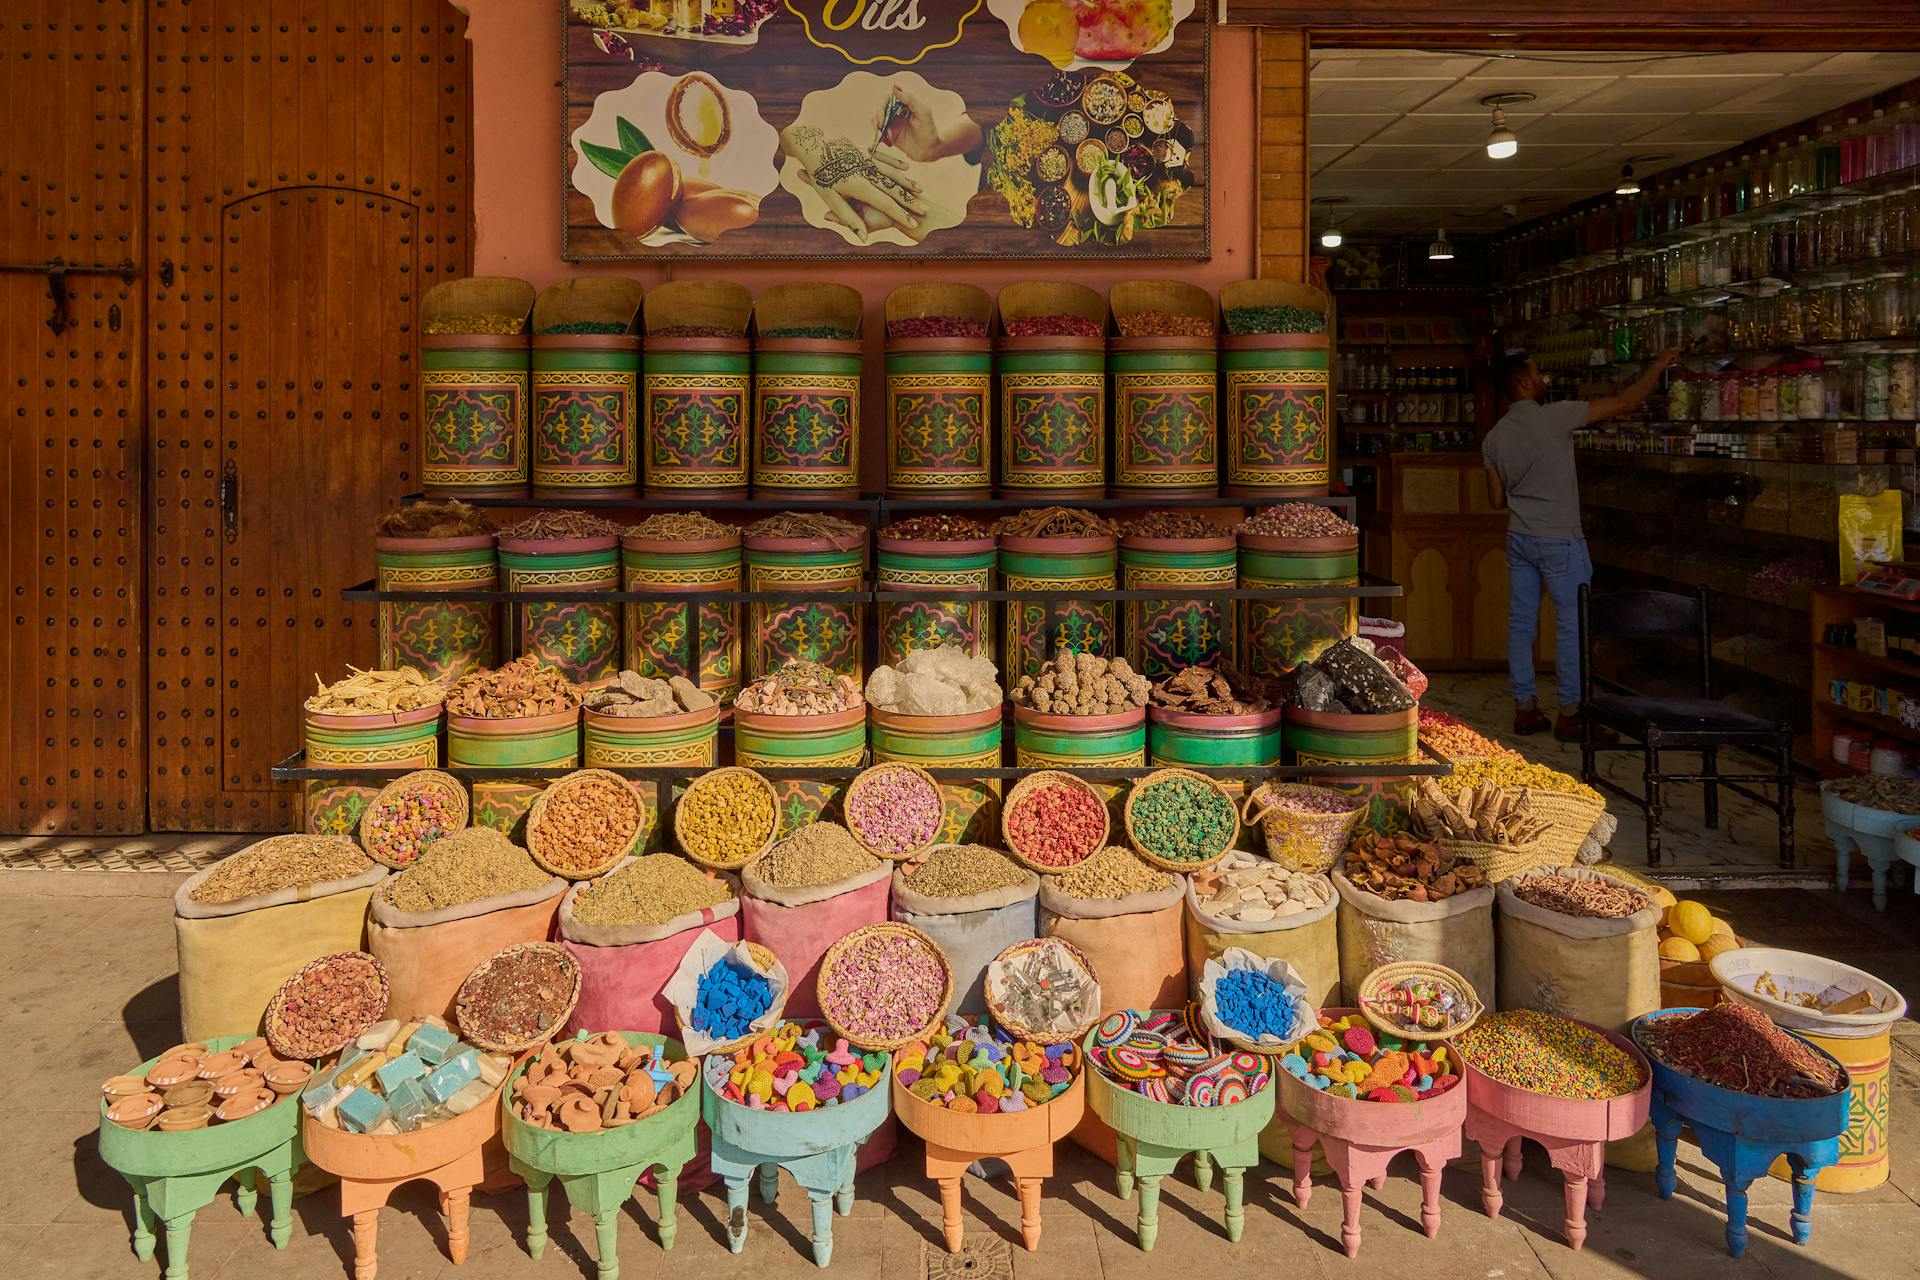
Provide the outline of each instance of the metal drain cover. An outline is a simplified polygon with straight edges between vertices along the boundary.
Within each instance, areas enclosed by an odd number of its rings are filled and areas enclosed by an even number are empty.
[[[948,1253],[944,1247],[923,1242],[923,1280],[1013,1280],[1012,1249],[1006,1241],[988,1240],[981,1242],[966,1242],[958,1253]]]

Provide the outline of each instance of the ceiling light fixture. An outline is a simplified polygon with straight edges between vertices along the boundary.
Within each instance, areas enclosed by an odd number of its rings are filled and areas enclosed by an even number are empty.
[[[1492,129],[1486,141],[1486,152],[1491,159],[1506,159],[1518,154],[1519,142],[1517,136],[1508,126],[1504,110],[1506,106],[1518,105],[1534,101],[1536,95],[1523,92],[1514,92],[1489,95],[1481,99],[1481,105],[1492,108]]]
[[[1620,173],[1620,178],[1614,190],[1615,195],[1624,197],[1640,194],[1641,188],[1634,174],[1634,168],[1630,162],[1622,166]]]
[[[1429,245],[1427,256],[1429,260],[1438,261],[1445,261],[1452,260],[1455,256],[1454,249],[1447,237],[1445,227],[1437,228],[1437,238]]]
[[[1343,236],[1338,227],[1331,207],[1341,205],[1350,202],[1347,196],[1319,196],[1312,199],[1312,204],[1327,207],[1325,223],[1318,240],[1322,247],[1330,249],[1339,248],[1343,243]]]

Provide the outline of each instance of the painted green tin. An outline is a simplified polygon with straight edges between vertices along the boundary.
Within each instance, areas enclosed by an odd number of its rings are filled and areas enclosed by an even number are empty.
[[[447,716],[447,758],[451,767],[522,768],[578,768],[580,748],[580,710],[576,709],[535,716],[492,718],[451,715]],[[523,833],[524,815],[549,781],[537,778],[515,778],[511,775],[474,781],[470,786],[474,825],[489,826],[518,838]]]
[[[382,601],[377,605],[378,665],[383,669],[413,667],[432,679],[449,683],[472,670],[493,668],[498,662],[497,609],[492,603],[430,600],[426,601]],[[374,537],[377,588],[384,590],[427,591],[493,591],[498,586],[498,560],[492,533],[451,539]]]
[[[908,652],[953,644],[973,655],[993,659],[996,651],[991,603],[984,601],[940,597],[942,589],[991,590],[997,554],[994,537],[947,541],[877,538],[877,590],[924,593],[925,601],[879,604],[879,664],[896,665]]]
[[[681,675],[724,702],[731,699],[741,685],[740,605],[736,603],[691,603],[629,602],[625,609],[625,667],[658,680]],[[621,539],[624,584],[627,590],[698,594],[740,591],[742,579],[741,538],[737,532],[724,537],[689,540],[648,539],[629,535]]]
[[[620,669],[620,611],[616,603],[527,601],[515,606],[518,653],[536,655],[543,663],[556,667],[577,684],[612,679]],[[605,591],[618,591],[621,579],[619,537],[611,534],[577,539],[498,539],[501,575],[508,590]]]
[[[666,766],[692,766],[707,769],[718,765],[718,732],[720,709],[718,704],[703,710],[653,717],[616,716],[590,710],[584,711],[584,768],[603,768]],[[632,783],[641,807],[641,828],[635,851],[657,850],[661,828],[657,802],[658,790],[653,782],[637,781]]]
[[[1119,651],[1114,601],[1090,599],[1055,602],[1007,601],[1004,616],[1004,665],[1009,685],[1023,675],[1036,673],[1059,649],[1114,657]],[[1117,539],[1111,536],[1080,538],[1036,538],[1005,536],[999,540],[999,565],[1003,590],[1111,591],[1117,589],[1118,560]]]
[[[734,764],[777,772],[784,768],[846,766],[856,767],[864,763],[866,750],[866,707],[816,715],[790,716],[734,711]],[[783,780],[775,776],[772,781],[781,813],[782,835],[836,811],[846,787],[846,782]]]
[[[638,402],[642,340],[635,334],[544,334],[534,337],[531,356],[532,435],[533,449],[531,475],[534,494],[542,496],[631,497],[638,494]]]
[[[1230,657],[1236,632],[1236,602],[1229,600],[1193,600],[1185,594],[1195,590],[1233,590],[1238,577],[1235,535],[1223,529],[1217,538],[1175,538],[1123,537],[1119,549],[1120,584],[1124,590],[1170,589],[1169,598],[1123,602],[1126,657],[1136,672],[1155,680],[1194,665],[1213,666]]]
[[[996,355],[1001,429],[999,489],[1004,496],[1069,499],[1102,497],[1106,479],[1106,355],[1103,341],[1098,337],[1038,336],[1000,338]]]
[[[1246,600],[1240,654],[1243,665],[1256,677],[1280,676],[1313,659],[1334,643],[1355,633],[1359,617],[1355,599],[1294,599]],[[1300,538],[1247,534],[1239,536],[1240,583],[1247,588],[1349,586],[1359,582],[1358,533],[1341,537]]]
[[[438,704],[411,711],[368,715],[336,715],[303,711],[304,754],[306,767],[386,769],[436,768],[440,761],[439,738],[442,707]],[[384,779],[360,783],[317,779],[306,783],[306,830],[316,834],[355,835],[365,810],[384,785]]]
[[[1357,776],[1339,771],[1338,765],[1378,765],[1417,762],[1418,708],[1388,714],[1355,714],[1311,711],[1289,706],[1285,711],[1285,734],[1288,763],[1305,766],[1329,766],[1327,773],[1315,775],[1313,781],[1361,798],[1366,804],[1358,829],[1394,834],[1411,829],[1413,784],[1409,778]]]
[[[1003,708],[997,705],[979,712],[949,716],[906,715],[869,707],[869,733],[873,762],[901,761],[927,768],[998,768],[1002,761]],[[993,843],[999,828],[1001,783],[989,779],[937,783],[943,799],[943,818],[937,843]]]
[[[888,406],[887,441],[887,490],[894,497],[975,499],[988,497],[991,483],[991,436],[992,352],[985,338],[922,338],[888,340],[885,357]]]
[[[1021,768],[1094,768],[1143,767],[1146,763],[1146,725],[1144,708],[1111,715],[1072,716],[1040,713],[1027,706],[1014,706],[1015,766]],[[1128,784],[1095,782],[1090,784],[1107,804],[1116,832],[1120,830],[1121,808]]]
[[[1114,423],[1114,491],[1115,495],[1211,495],[1220,483],[1217,444],[1217,349],[1211,336],[1155,336],[1112,339],[1109,353]]]
[[[841,498],[859,495],[862,342],[855,340],[781,338],[758,340],[753,350],[753,491],[757,498]]]
[[[430,496],[517,496],[526,494],[529,478],[529,415],[531,356],[527,335],[461,334],[422,334],[421,339],[421,416],[423,436],[422,488]]]
[[[745,498],[748,486],[748,429],[750,414],[751,359],[746,338],[647,338],[644,353],[644,486],[646,497]]]
[[[752,639],[749,661],[749,679],[770,674],[789,658],[807,659],[857,677],[863,676],[865,604],[839,601],[834,597],[863,590],[866,570],[866,538],[864,533],[850,545],[840,545],[826,537],[773,537],[748,535],[743,538],[743,558],[748,592],[804,590],[817,593],[815,600],[750,603],[747,612],[747,630]]]
[[[1332,445],[1328,336],[1323,332],[1229,335],[1221,340],[1222,392],[1225,401],[1227,466],[1225,493],[1231,496],[1280,499],[1325,495],[1331,485]]]

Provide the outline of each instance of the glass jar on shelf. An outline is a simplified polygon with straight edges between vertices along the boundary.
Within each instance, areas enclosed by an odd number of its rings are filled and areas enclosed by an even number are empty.
[[[1793,266],[1796,271],[1812,270],[1820,266],[1820,224],[1818,216],[1813,214],[1804,214],[1793,218]]]
[[[1872,331],[1869,280],[1851,280],[1839,286],[1842,321],[1842,341],[1860,341],[1868,338]]]
[[[1906,337],[1915,330],[1910,307],[1912,291],[1909,280],[1896,271],[1875,274],[1866,284],[1870,317],[1870,335],[1877,338]]]
[[[1829,284],[1815,286],[1806,291],[1804,306],[1805,313],[1804,342],[1835,342],[1843,340],[1844,330],[1838,286]]]
[[[1717,374],[1717,387],[1719,403],[1719,420],[1724,422],[1740,420],[1740,379],[1736,373],[1730,371]]]
[[[1843,421],[1859,418],[1863,388],[1863,373],[1860,360],[1824,360],[1823,383],[1824,418],[1829,421]]]
[[[1721,390],[1723,375],[1709,370],[1698,374],[1696,386],[1697,390],[1696,420],[1704,422],[1718,422],[1722,420],[1721,412],[1723,401]]]
[[[1916,377],[1917,373],[1915,353],[1909,351],[1893,353],[1889,360],[1889,386],[1888,395],[1889,419],[1896,421],[1913,421],[1916,416],[1916,408],[1920,403],[1916,396]]]
[[[1890,357],[1884,353],[1872,353],[1865,357],[1864,364],[1861,416],[1868,421],[1888,421],[1890,414],[1890,394],[1891,366]]]
[[[1770,367],[1777,379],[1778,420],[1785,422],[1795,421],[1798,417],[1798,380],[1799,366],[1797,362],[1784,362]]]
[[[1882,200],[1882,253],[1888,256],[1901,254],[1920,248],[1920,242],[1913,238],[1912,217],[1916,192],[1893,193]]]
[[[1803,421],[1818,421],[1825,415],[1825,386],[1823,362],[1816,358],[1800,362],[1797,373],[1797,417]]]
[[[1877,259],[1885,254],[1885,224],[1887,199],[1882,196],[1861,201],[1852,206],[1853,224],[1851,239],[1852,255],[1854,259]]]
[[[1733,379],[1737,386],[1737,415],[1739,420],[1745,422],[1756,422],[1760,420],[1759,385],[1757,376],[1750,372],[1743,372]]]
[[[1781,417],[1779,402],[1779,376],[1776,368],[1768,367],[1753,372],[1752,376],[1756,382],[1758,397],[1758,420],[1771,423],[1780,421]]]
[[[1849,206],[1834,206],[1815,215],[1816,230],[1815,261],[1818,266],[1831,267],[1850,260],[1854,256],[1850,245],[1851,227],[1851,212]]]
[[[1758,346],[1753,302],[1745,300],[1729,303],[1725,310],[1729,343],[1732,348],[1738,350],[1749,350]]]
[[[1774,297],[1775,317],[1775,341],[1782,345],[1796,345],[1806,340],[1805,291],[1790,287]]]
[[[1700,284],[1699,275],[1700,258],[1697,245],[1690,243],[1676,247],[1674,263],[1676,277],[1674,287],[1676,292],[1687,292],[1698,288]]]
[[[1753,349],[1770,350],[1777,344],[1777,300],[1772,297],[1758,297],[1750,300],[1748,306],[1753,318]]]
[[[1706,278],[1702,284],[1710,284],[1716,287],[1723,287],[1733,282],[1732,263],[1732,235],[1722,235],[1703,242],[1703,259]]]

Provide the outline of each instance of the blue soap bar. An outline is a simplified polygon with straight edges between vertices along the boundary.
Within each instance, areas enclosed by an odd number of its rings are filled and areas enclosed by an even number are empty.
[[[389,1112],[397,1127],[404,1131],[409,1131],[417,1126],[437,1105],[428,1097],[421,1079],[409,1079],[398,1084],[387,1096],[386,1100]]]
[[[372,1090],[363,1086],[355,1089],[340,1103],[337,1112],[343,1128],[354,1132],[367,1133],[389,1112],[385,1100]]]
[[[443,1104],[463,1087],[479,1078],[479,1056],[476,1050],[470,1049],[445,1062],[425,1078],[425,1093],[436,1105]]]
[[[391,1096],[396,1087],[403,1082],[420,1078],[426,1073],[426,1065],[417,1054],[410,1050],[375,1069],[374,1075],[383,1094]]]
[[[459,1042],[454,1033],[429,1023],[419,1027],[407,1042],[407,1049],[429,1067],[437,1066],[456,1053],[455,1047]]]
[[[301,1104],[307,1112],[316,1115],[331,1103],[338,1090],[334,1082],[339,1073],[338,1066],[315,1073],[301,1093]]]

